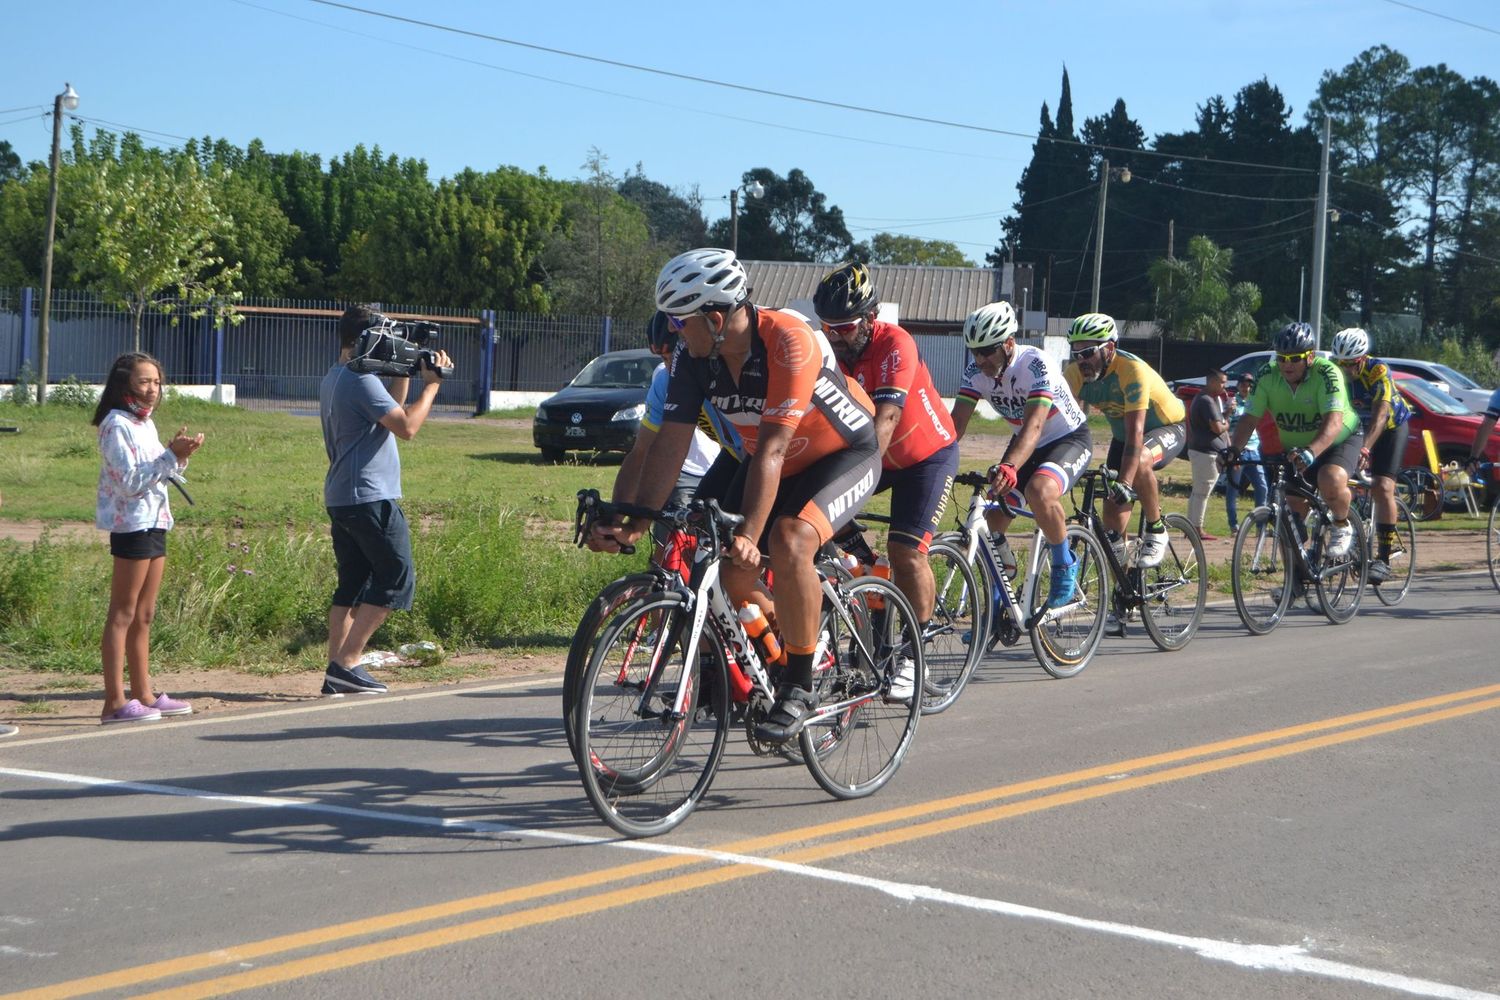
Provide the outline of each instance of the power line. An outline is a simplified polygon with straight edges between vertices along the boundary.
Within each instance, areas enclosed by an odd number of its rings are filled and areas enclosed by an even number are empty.
[[[1140,176],[1143,182],[1171,190],[1200,194],[1213,197],[1260,202],[1295,203],[1311,203],[1317,200],[1315,196],[1310,196],[1290,198],[1286,197],[1266,197],[1230,194],[1225,192],[1218,192],[1165,183],[1145,176]]]
[[[1088,149],[1157,157],[1173,161],[1190,160],[1261,169],[1317,174],[1317,169],[1169,153],[1071,140],[857,105],[698,76],[512,39],[464,28],[379,11],[333,0],[307,0],[313,3],[362,15],[461,36],[663,77],[818,106],[967,131],[1022,139],[1035,142],[1042,141]]]
[[[1460,19],[1398,0],[1385,0],[1387,3],[1410,10],[1490,33],[1500,35],[1500,30]]]
[[[48,117],[47,113],[33,113],[4,121],[0,121],[0,126],[8,125],[40,118]]]
[[[193,138],[111,121],[100,118],[82,116],[75,114],[68,114],[67,117],[80,121],[96,125],[104,125],[125,130],[132,133],[153,135],[188,142],[193,141]]]
[[[9,114],[21,111],[42,110],[46,110],[46,105],[31,105],[18,107],[9,109],[0,109],[0,115]]]

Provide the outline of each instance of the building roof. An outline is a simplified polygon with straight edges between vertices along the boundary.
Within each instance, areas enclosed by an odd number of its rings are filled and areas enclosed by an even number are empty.
[[[1000,298],[1001,272],[994,268],[954,267],[911,265],[871,265],[870,270],[882,302],[898,303],[900,320],[904,323],[961,324],[974,309]],[[810,300],[818,283],[833,265],[816,263],[745,260],[744,264],[749,275],[753,302],[773,308],[780,308],[798,300]]]

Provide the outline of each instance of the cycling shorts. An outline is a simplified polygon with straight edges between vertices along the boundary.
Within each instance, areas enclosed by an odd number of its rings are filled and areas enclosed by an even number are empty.
[[[758,542],[762,552],[768,551],[770,529],[780,517],[793,517],[812,525],[817,532],[819,545],[827,543],[839,529],[851,522],[873,494],[881,469],[881,461],[874,435],[868,435],[868,440],[824,456],[807,468],[781,481],[766,528]],[[730,512],[742,512],[745,485],[752,459],[742,463],[726,492],[722,505]]]
[[[1186,443],[1185,425],[1181,422],[1158,427],[1145,432],[1142,439],[1142,456],[1150,458],[1152,471],[1158,471],[1181,455]],[[1124,442],[1116,437],[1111,443],[1106,460],[1107,468],[1118,470],[1123,457]]]
[[[958,466],[958,445],[956,441],[935,452],[926,459],[901,469],[888,469],[883,472],[875,492],[891,491],[891,521],[887,542],[914,548],[921,553],[927,553],[934,533],[938,530]]]
[[[1066,435],[1037,449],[1028,460],[1017,470],[1018,488],[1024,491],[1033,475],[1040,474],[1055,480],[1063,493],[1067,493],[1072,487],[1078,476],[1088,465],[1092,457],[1092,438],[1086,423]]]
[[[1370,476],[1383,476],[1394,479],[1398,477],[1402,467],[1408,439],[1409,423],[1403,423],[1382,433],[1371,450],[1369,470]]]
[[[1344,441],[1331,446],[1320,455],[1309,468],[1304,477],[1311,482],[1315,482],[1318,474],[1325,465],[1335,465],[1345,470],[1348,475],[1353,476],[1358,472],[1363,444],[1363,435],[1360,431],[1350,434]]]

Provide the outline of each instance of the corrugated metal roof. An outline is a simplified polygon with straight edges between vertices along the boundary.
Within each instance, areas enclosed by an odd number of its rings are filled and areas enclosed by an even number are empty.
[[[961,325],[972,310],[1000,298],[1000,272],[994,268],[948,267],[912,265],[872,265],[870,269],[882,302],[898,303],[901,322]],[[745,260],[744,264],[749,274],[753,302],[773,308],[783,307],[796,300],[810,300],[819,281],[833,266],[821,263],[787,262]]]

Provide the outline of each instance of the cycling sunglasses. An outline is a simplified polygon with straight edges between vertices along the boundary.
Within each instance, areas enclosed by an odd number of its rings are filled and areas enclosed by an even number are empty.
[[[1277,352],[1276,357],[1277,363],[1282,364],[1287,364],[1310,359],[1313,354],[1312,350],[1294,354],[1288,354]]]
[[[1093,357],[1101,351],[1103,345],[1098,345],[1091,347],[1072,351],[1070,356],[1074,359],[1088,359]]]
[[[680,333],[684,329],[686,322],[686,318],[671,315],[667,315],[667,323],[670,330]]]
[[[999,344],[983,348],[970,348],[971,353],[977,358],[983,359],[988,358],[1000,350]]]
[[[833,333],[843,335],[855,332],[863,321],[860,317],[855,319],[838,323],[831,323],[824,321],[821,325],[824,332]]]

